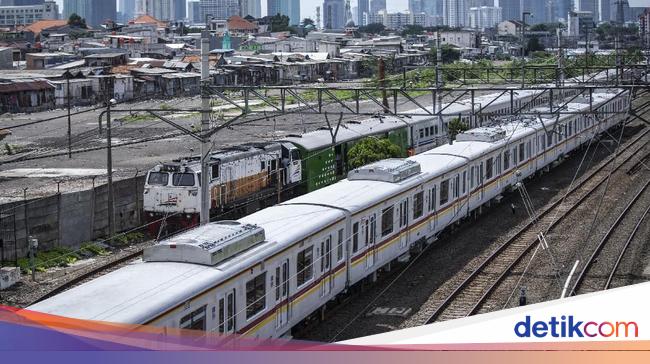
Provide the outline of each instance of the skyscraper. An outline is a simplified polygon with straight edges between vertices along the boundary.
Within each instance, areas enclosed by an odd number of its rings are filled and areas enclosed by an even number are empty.
[[[423,6],[424,0],[409,0],[408,3],[408,10],[412,13],[419,13],[423,12]]]
[[[499,0],[499,5],[502,9],[502,20],[521,20],[521,0]]]
[[[245,17],[249,15],[256,18],[261,18],[261,0],[241,0],[241,17]]]
[[[363,14],[367,14],[369,15],[370,8],[369,7],[369,0],[358,0],[358,7],[357,22],[356,20],[357,26],[363,26],[364,24],[364,19],[366,15]]]
[[[173,0],[172,5],[173,3],[173,20],[183,20],[185,19],[187,14],[186,13],[187,5],[186,0]]]
[[[599,10],[599,0],[575,0],[575,7],[577,11],[587,11],[591,12],[594,20],[596,20],[600,19]]]
[[[323,23],[325,29],[343,29],[345,25],[346,20],[345,19],[345,4],[344,0],[324,0],[323,7]]]
[[[127,21],[134,18],[135,14],[136,2],[135,0],[119,0],[119,11],[121,15],[122,19],[120,20],[124,21]]]
[[[202,20],[200,14],[200,4],[198,0],[194,1],[190,1],[186,4],[188,4],[188,19],[193,23],[201,23]]]
[[[444,0],[443,5],[443,20],[444,24],[450,27],[461,27],[465,25],[467,20],[468,15],[465,0]]]
[[[300,0],[267,0],[267,15],[272,16],[278,14],[285,15],[290,18],[290,25],[296,25],[300,23]]]
[[[64,0],[64,8],[63,10],[64,18],[68,18],[71,14],[75,13],[77,14],[86,20],[86,24],[95,27],[99,26],[108,20],[116,21],[116,1],[104,1],[82,0]]]
[[[376,14],[380,11],[386,9],[386,0],[370,0],[370,14]]]
[[[532,15],[526,16],[526,23],[531,24],[535,24],[542,23],[546,22],[547,17],[546,14],[546,0],[522,0],[523,4],[523,12],[528,12]],[[521,14],[518,19],[523,20]]]
[[[201,19],[211,18],[224,20],[228,18],[233,15],[239,15],[240,11],[240,7],[239,0],[200,0]]]

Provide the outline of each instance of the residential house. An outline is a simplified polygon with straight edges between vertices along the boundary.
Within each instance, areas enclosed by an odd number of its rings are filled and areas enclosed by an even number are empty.
[[[67,53],[59,52],[48,52],[46,53],[30,53],[26,54],[26,68],[29,70],[34,70],[50,68],[55,66],[73,61],[77,58],[75,55]]]
[[[128,57],[126,53],[96,53],[84,57],[86,66],[91,67],[113,67],[127,64],[128,60]]]
[[[0,112],[23,113],[35,112],[48,110],[53,108],[55,103],[54,91],[55,87],[46,80],[38,79],[20,79],[18,80],[4,82],[0,81]]]

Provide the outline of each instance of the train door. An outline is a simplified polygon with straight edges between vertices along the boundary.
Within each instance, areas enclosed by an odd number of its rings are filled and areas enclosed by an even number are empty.
[[[321,256],[320,267],[322,276],[321,283],[321,297],[324,297],[330,294],[334,282],[332,275],[332,251],[331,236],[328,235],[325,240],[322,241],[320,249],[321,251]]]
[[[281,262],[275,269],[275,288],[276,310],[276,329],[279,329],[287,325],[290,317],[289,286],[289,260],[287,259]]]
[[[375,244],[376,236],[376,215],[372,214],[367,221],[365,227],[365,240],[367,248],[366,255],[366,270],[374,266],[376,258],[376,248]]]
[[[236,313],[235,288],[223,294],[218,297],[218,332],[222,334],[233,334],[236,330]]]
[[[282,155],[283,159],[283,164],[286,171],[285,180],[286,184],[290,184],[300,182],[302,178],[302,168],[300,156],[300,153],[297,147],[290,143],[283,143]]]
[[[409,213],[408,212],[408,208],[409,198],[406,198],[399,203],[399,231],[400,235],[399,240],[399,248],[401,249],[406,247],[408,243],[409,239],[408,222]]]

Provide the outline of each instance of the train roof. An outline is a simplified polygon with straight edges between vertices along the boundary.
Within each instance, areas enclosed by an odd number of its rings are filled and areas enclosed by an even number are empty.
[[[350,122],[341,124],[336,138],[337,143],[341,143],[367,136],[391,131],[405,126],[406,124],[402,117],[388,116],[377,116],[358,122]],[[330,146],[332,142],[330,130],[325,128],[313,131],[297,136],[290,136],[283,139],[281,141],[291,142],[299,146],[308,151],[318,150]],[[336,129],[336,124],[332,126]]]

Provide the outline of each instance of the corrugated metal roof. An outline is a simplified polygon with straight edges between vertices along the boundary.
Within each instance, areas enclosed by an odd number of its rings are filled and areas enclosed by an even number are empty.
[[[44,80],[36,80],[34,81],[14,82],[4,83],[0,83],[0,93],[8,93],[26,91],[37,91],[41,90],[54,89],[54,87],[48,82]]]

